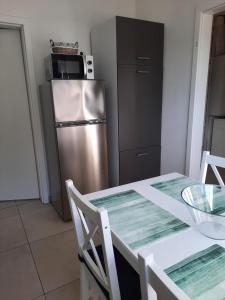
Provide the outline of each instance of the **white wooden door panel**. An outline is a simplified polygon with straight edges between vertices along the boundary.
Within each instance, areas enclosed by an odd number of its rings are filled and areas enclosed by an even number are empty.
[[[18,29],[8,29],[0,28],[0,200],[28,199],[39,197],[37,175],[30,117],[26,84],[23,56],[20,33]]]

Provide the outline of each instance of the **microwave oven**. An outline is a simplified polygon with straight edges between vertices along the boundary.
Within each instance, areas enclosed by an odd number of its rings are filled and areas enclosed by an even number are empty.
[[[46,57],[45,60],[46,78],[47,80],[60,79],[66,80],[67,79],[94,79],[94,75],[93,56],[87,55],[83,55],[61,54],[55,54],[54,53]]]

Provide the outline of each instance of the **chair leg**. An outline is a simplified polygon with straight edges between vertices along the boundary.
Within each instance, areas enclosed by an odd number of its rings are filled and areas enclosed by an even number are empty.
[[[80,299],[83,300],[107,300],[105,296],[102,292],[92,275],[89,272],[89,271],[83,263],[80,263]]]

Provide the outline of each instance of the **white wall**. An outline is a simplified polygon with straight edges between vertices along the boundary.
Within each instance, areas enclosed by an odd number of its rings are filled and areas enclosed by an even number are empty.
[[[42,0],[38,1],[30,0],[0,0],[0,14],[11,15],[28,19],[30,26],[32,40],[33,52],[37,85],[45,81],[43,61],[49,50],[48,45],[49,37],[58,40],[79,41],[81,49],[90,53],[90,29],[97,24],[105,21],[116,15],[121,15],[151,20],[165,23],[165,42],[164,73],[163,104],[162,141],[162,173],[166,173],[174,171],[184,172],[185,168],[186,145],[190,86],[193,45],[195,14],[195,7],[201,5],[211,7],[225,2],[225,0],[130,0]]]
[[[52,38],[57,41],[65,40],[66,41],[79,41],[80,48],[85,51],[90,52],[90,29],[98,23],[103,22],[116,15],[130,16],[131,17],[135,16],[135,0],[0,0],[0,14],[11,15],[28,19],[30,27],[32,42],[34,62],[37,84],[42,83],[45,79],[43,61],[44,57],[48,55],[49,51],[49,38]]]
[[[186,149],[188,118],[190,85],[193,47],[194,28],[195,10],[195,6],[192,0],[136,0],[137,17],[139,18],[165,23],[165,43],[164,66],[163,110],[162,115],[162,156],[161,169],[162,173],[166,173],[175,171],[183,173],[185,169]]]
[[[91,28],[111,18],[116,15],[119,15],[131,17],[135,17],[135,0],[0,0],[0,15],[7,16],[13,16],[19,18],[24,18],[28,22],[31,35],[31,39],[35,72],[36,82],[37,86],[45,81],[44,64],[44,59],[49,53],[49,39],[51,38],[57,41],[79,41],[80,49],[85,52],[90,53],[90,34]]]

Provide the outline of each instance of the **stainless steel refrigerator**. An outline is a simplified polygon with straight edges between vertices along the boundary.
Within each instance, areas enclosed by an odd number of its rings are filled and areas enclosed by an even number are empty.
[[[53,80],[40,87],[41,103],[46,153],[48,173],[49,177],[49,188],[50,200],[57,211],[64,220],[68,220],[71,218],[65,185],[65,180],[72,179],[75,185],[82,194],[93,192],[104,189],[108,187],[108,167],[106,115],[105,108],[105,97],[104,82],[95,80]]]

